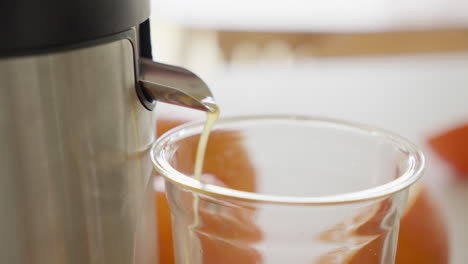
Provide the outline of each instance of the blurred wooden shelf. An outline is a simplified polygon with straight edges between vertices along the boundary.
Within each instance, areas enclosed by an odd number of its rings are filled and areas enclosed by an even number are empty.
[[[291,50],[294,55],[299,57],[332,56],[384,55],[382,54],[432,53],[458,51],[468,50],[468,29],[453,29],[451,30],[425,31],[401,32],[367,33],[325,34],[320,34],[293,32],[247,32],[225,31],[216,31],[219,46],[225,59],[229,61],[232,57],[235,50],[240,45],[247,43],[255,45],[261,50],[267,46],[270,42],[279,42],[283,43]]]

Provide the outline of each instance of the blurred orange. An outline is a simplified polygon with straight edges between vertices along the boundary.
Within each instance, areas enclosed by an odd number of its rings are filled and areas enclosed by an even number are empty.
[[[434,205],[427,190],[418,183],[412,188],[406,209],[401,220],[398,241],[397,253],[395,263],[400,264],[422,263],[427,264],[448,264],[448,241],[445,223],[442,221],[439,210]],[[381,256],[375,252],[381,252],[381,248],[384,243],[382,234],[373,241],[362,248],[353,256],[349,262],[350,264],[367,263],[376,263]],[[359,235],[372,234],[377,234],[376,230],[381,228],[375,225],[382,221],[381,217],[386,215],[385,212],[390,205],[387,201],[383,201],[375,215],[365,224],[360,227],[358,231]]]
[[[258,252],[248,245],[261,240],[262,235],[252,219],[252,209],[235,208],[236,205],[222,206],[223,213],[219,214],[212,210],[213,204],[200,198],[200,207],[199,212],[202,225],[195,230],[201,244],[204,264],[218,264],[221,258],[224,264],[253,264],[261,262],[261,257]],[[244,191],[255,191],[255,177],[254,170],[250,165],[249,157],[242,145],[241,137],[238,133],[226,132],[213,132],[210,136],[206,151],[203,172],[207,174],[217,175],[216,184]],[[170,210],[164,193],[157,191],[156,196],[158,235],[160,247],[160,253],[159,264],[170,264],[174,263],[173,243],[170,216]],[[176,153],[178,160],[193,160],[198,142],[198,137],[188,139],[185,144],[190,144]],[[173,127],[182,124],[184,121],[170,120],[158,120],[157,127],[158,136]],[[189,173],[193,170],[193,164],[179,162],[177,166],[179,170]],[[229,153],[222,151],[227,148],[231,149]],[[190,208],[191,208],[191,203],[187,203]]]
[[[445,225],[427,190],[417,185],[412,189],[406,210],[401,220],[396,264],[445,264],[449,263],[447,234]],[[246,152],[242,150],[242,145],[238,144],[239,149],[235,151],[236,155],[227,159],[223,159],[223,164],[219,164],[219,158],[213,153],[222,153],[226,143],[240,139],[225,137],[232,134],[212,134],[207,150],[204,171],[216,175],[223,175],[220,179],[224,185],[241,190],[250,191],[255,191],[255,176],[253,168],[249,165],[249,158]],[[254,249],[233,243],[226,242],[226,244],[209,236],[199,236],[203,252],[204,264],[216,264],[221,259],[228,264],[240,263],[245,264],[261,263],[261,256]],[[250,215],[233,215],[225,214],[221,216],[214,214],[208,210],[204,210],[201,204],[200,209],[200,216],[205,224],[202,228],[203,233],[217,232],[229,236],[226,232],[241,231],[243,238],[252,242],[261,240],[261,232],[255,225],[245,226],[250,221],[243,221],[243,226],[239,225],[239,221],[230,221],[234,219],[244,219]],[[374,215],[364,224],[359,227],[355,232],[364,235],[370,233],[377,234],[376,239],[366,245],[356,252],[350,255],[346,262],[350,264],[375,264],[380,257],[377,253],[383,243],[381,226],[377,226],[389,204],[384,200],[375,211]],[[172,235],[169,208],[164,194],[159,192],[156,196],[160,261],[161,264],[174,264],[172,242]],[[183,121],[169,120],[158,120],[158,136],[169,129],[183,123]],[[235,175],[221,173],[226,166],[240,166],[244,171]],[[327,263],[325,255],[321,263]]]
[[[461,174],[457,174],[461,177],[468,178],[468,125],[464,125],[433,137],[429,139],[429,143],[434,150],[445,160],[457,170]]]
[[[430,194],[427,189],[420,185],[416,185],[412,188],[406,211],[402,218],[400,228],[396,261],[397,264],[423,263],[428,264],[445,264],[449,263],[449,246],[446,225],[441,216],[441,213],[431,198]]]
[[[156,198],[157,220],[158,243],[159,249],[159,263],[169,263],[167,264],[175,263],[174,256],[171,219],[170,210],[164,193],[160,192],[156,192]]]

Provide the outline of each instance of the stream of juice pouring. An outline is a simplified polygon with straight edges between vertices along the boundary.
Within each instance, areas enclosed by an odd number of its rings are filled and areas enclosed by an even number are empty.
[[[203,168],[205,153],[211,129],[214,124],[218,118],[219,114],[219,110],[218,106],[213,104],[208,104],[212,110],[207,112],[207,118],[205,122],[203,130],[200,136],[197,148],[196,157],[194,167],[194,178],[200,181]]]
[[[213,104],[209,104],[211,111],[208,111],[204,127],[200,136],[198,144],[195,158],[194,171],[194,178],[200,182],[203,169],[203,165],[205,156],[206,149],[209,137],[211,130],[219,115],[219,107]],[[199,198],[198,194],[194,192],[193,194],[194,198],[193,201],[193,205],[194,219],[192,224],[190,225],[189,230],[190,241],[194,242],[188,244],[195,245],[195,236],[194,232],[195,228],[199,225]],[[185,263],[190,264],[189,254],[185,254]],[[190,250],[194,250],[192,247]]]

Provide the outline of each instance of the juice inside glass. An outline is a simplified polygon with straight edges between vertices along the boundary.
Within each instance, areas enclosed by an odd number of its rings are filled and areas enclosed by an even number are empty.
[[[180,126],[159,138],[151,153],[156,170],[166,180],[165,187],[161,177],[156,180],[159,227],[161,248],[161,263],[195,264],[222,263],[299,263],[395,263],[400,218],[404,214],[410,188],[421,176],[425,164],[423,155],[413,144],[394,134],[367,126],[329,119],[299,116],[257,116],[223,119],[215,125],[209,140],[201,182],[192,177],[198,140],[203,124],[192,124]],[[162,191],[166,192],[172,219],[169,223],[169,208],[165,207],[165,198]],[[170,241],[172,237],[175,252],[172,260]],[[172,226],[173,237],[168,233]]]

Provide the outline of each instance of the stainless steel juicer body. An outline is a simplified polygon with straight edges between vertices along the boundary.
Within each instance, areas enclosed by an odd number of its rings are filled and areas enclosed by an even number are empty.
[[[119,39],[106,43],[58,52],[0,59],[0,263],[20,264],[31,263],[37,264],[100,263],[124,264],[133,263],[137,224],[143,210],[145,194],[152,168],[148,156],[148,149],[154,140],[155,118],[154,112],[146,110],[137,97],[136,90],[134,49],[129,39]],[[145,211],[150,215],[152,208]],[[155,252],[155,247],[147,246]]]

